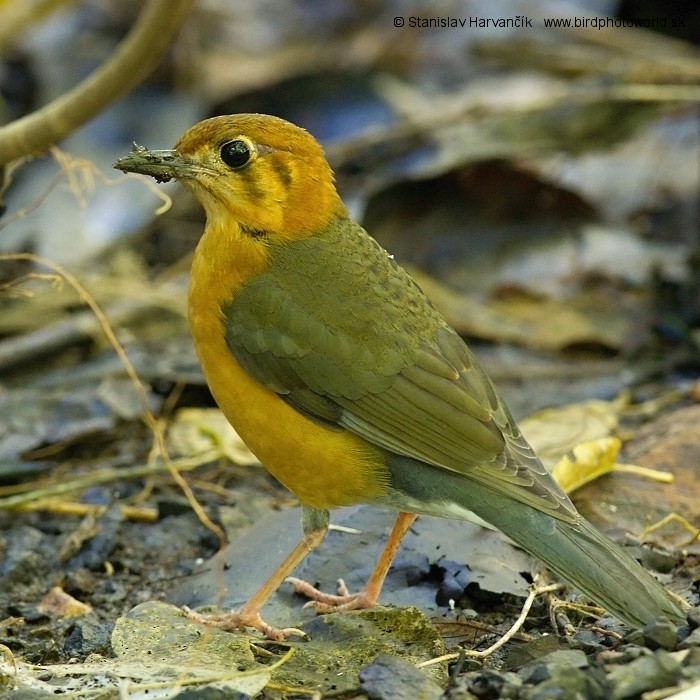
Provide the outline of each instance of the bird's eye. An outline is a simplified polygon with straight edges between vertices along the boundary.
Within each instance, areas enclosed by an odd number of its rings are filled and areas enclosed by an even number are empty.
[[[221,159],[230,167],[234,169],[238,169],[244,167],[251,159],[251,148],[249,144],[242,140],[234,140],[223,144],[220,150]]]

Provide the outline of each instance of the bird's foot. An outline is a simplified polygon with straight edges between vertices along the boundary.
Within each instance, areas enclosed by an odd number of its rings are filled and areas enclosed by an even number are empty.
[[[269,639],[275,641],[284,641],[290,636],[298,636],[307,637],[306,633],[296,628],[276,628],[263,621],[258,611],[246,611],[245,606],[238,611],[221,614],[202,614],[194,611],[184,605],[182,609],[190,620],[227,631],[249,628],[258,630]]]
[[[338,611],[357,610],[371,608],[376,605],[376,596],[372,595],[365,589],[356,593],[350,593],[343,579],[338,580],[338,591],[336,595],[324,593],[305,581],[295,577],[289,577],[284,580],[292,584],[296,593],[304,596],[310,599],[304,607],[312,607],[319,613],[330,613]]]

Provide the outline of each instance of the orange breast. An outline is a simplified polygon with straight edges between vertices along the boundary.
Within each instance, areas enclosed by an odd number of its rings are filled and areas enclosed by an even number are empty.
[[[193,263],[189,297],[189,318],[195,346],[212,394],[228,420],[264,466],[305,504],[317,508],[331,508],[373,501],[386,493],[387,475],[383,451],[346,430],[331,430],[308,418],[291,407],[276,394],[247,374],[233,357],[225,343],[221,304],[231,298],[244,282],[247,257],[230,260],[228,266],[222,258],[218,237],[207,232],[200,242]],[[250,267],[265,267],[263,260]]]

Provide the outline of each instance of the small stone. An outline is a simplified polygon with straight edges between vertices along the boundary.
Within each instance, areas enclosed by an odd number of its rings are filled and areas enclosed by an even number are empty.
[[[519,692],[522,685],[522,681],[516,673],[512,672],[506,672],[502,674],[503,684],[501,690],[500,700],[514,700],[519,697]]]
[[[606,616],[598,619],[595,623],[595,626],[607,632],[611,632],[617,635],[624,636],[628,632],[628,627],[616,619],[610,616]],[[605,646],[614,646],[618,643],[613,636],[604,635],[602,641]]]
[[[697,648],[700,647],[700,628],[696,628],[684,639],[678,644],[678,648],[681,649]]]
[[[442,574],[442,576],[436,598],[437,604],[443,606],[448,604],[450,600],[456,601],[460,599],[463,595],[472,578],[472,573],[468,567],[464,565],[444,558],[433,567]]]
[[[688,689],[692,691],[693,688],[696,694],[688,696],[687,700],[694,700],[697,696],[697,691],[700,690],[700,663],[690,665],[683,667],[683,680],[682,684],[686,687],[694,683],[695,685]],[[680,694],[676,697],[681,698]]]
[[[479,659],[467,656],[459,661],[460,667],[459,673],[461,678],[468,675],[477,673],[481,671],[483,667],[483,662]]]
[[[551,675],[554,669],[561,667],[572,669],[577,669],[587,668],[589,664],[588,658],[584,652],[580,650],[570,649],[561,649],[549,653],[541,657],[521,668],[518,674],[526,684],[536,685],[548,679]]]
[[[413,551],[404,553],[395,559],[393,566],[403,572],[408,586],[414,586],[426,580],[430,572],[430,564],[428,556],[419,552]]]
[[[50,574],[54,561],[42,551],[50,538],[46,538],[42,532],[28,526],[23,526],[10,540],[0,559],[0,589],[10,597],[23,600],[29,600],[46,592],[47,583],[50,579]]]
[[[649,656],[652,652],[645,647],[636,645],[626,645],[614,650],[606,650],[597,655],[597,662],[608,665],[617,665],[626,664],[642,656]]]
[[[685,667],[696,666],[700,667],[700,645],[690,648],[687,654],[683,660],[683,666]]]
[[[620,638],[624,638],[626,634],[630,632],[630,627],[611,616],[607,615],[593,622],[592,626],[599,629],[600,639],[602,645],[607,648],[616,648],[620,643]]]
[[[633,629],[625,635],[624,640],[625,644],[641,646],[645,644],[645,635],[643,630],[639,629]]]
[[[534,638],[527,642],[511,646],[505,653],[503,657],[503,668],[507,670],[520,671],[523,667],[536,661],[561,648],[562,642],[558,635],[544,635]]]
[[[585,698],[589,700],[606,700],[609,696],[609,687],[603,673],[599,671],[585,671],[579,668],[567,668],[564,664],[551,667],[549,678],[523,694],[522,697],[528,700],[563,700],[567,698]]]
[[[678,635],[677,642],[680,642],[686,639],[691,633],[691,629],[690,624],[688,622],[678,625]]]
[[[519,676],[512,672],[501,672],[494,669],[482,668],[477,671],[466,673],[459,675],[444,695],[444,700],[491,700],[497,698],[501,700],[515,700],[520,697],[520,693],[523,683]]]
[[[92,653],[107,655],[111,655],[111,645],[110,638],[114,625],[99,622],[93,615],[82,618],[74,623],[64,643],[64,650],[67,655],[83,658],[87,655]]]
[[[493,669],[485,668],[475,673],[470,674],[467,687],[469,692],[478,699],[489,700],[493,698],[517,698],[519,689],[522,685],[522,681],[516,674],[511,672],[501,673]]]
[[[371,700],[439,700],[443,694],[442,688],[428,677],[426,673],[417,668],[412,664],[400,658],[384,654],[377,657],[375,661],[361,670],[359,676],[361,683],[361,688]]]
[[[669,619],[665,617],[661,617],[647,624],[643,630],[645,643],[651,650],[664,649],[671,651],[675,649],[678,642],[678,626]]]
[[[688,610],[687,614],[687,618],[688,622],[693,629],[700,627],[700,607],[695,607]]]
[[[678,563],[679,557],[678,552],[666,550],[658,549],[643,548],[640,552],[640,556],[641,562],[644,568],[652,570],[662,574],[670,574]]]
[[[446,691],[443,697],[444,700],[479,700],[474,694],[469,691],[469,680],[465,674],[457,676],[451,683],[450,686]]]
[[[667,651],[660,649],[650,655],[641,657],[628,664],[614,667],[608,675],[608,681],[612,684],[610,696],[611,700],[623,700],[627,698],[635,697],[649,691],[676,685],[681,675],[681,666],[679,661]]]
[[[64,590],[71,595],[78,597],[94,593],[97,585],[97,578],[94,572],[82,568],[77,570],[67,572],[65,578],[63,586]]]
[[[581,650],[587,654],[596,654],[605,649],[604,645],[602,643],[600,634],[586,628],[577,630],[574,637],[574,642],[578,645]]]

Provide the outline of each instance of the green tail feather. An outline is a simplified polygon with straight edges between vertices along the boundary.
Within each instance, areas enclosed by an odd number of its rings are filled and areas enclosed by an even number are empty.
[[[541,519],[554,522],[544,523],[542,530],[550,529],[551,535],[543,531],[533,536],[529,529],[509,533],[511,537],[532,554],[543,561],[547,566],[618,618],[633,627],[641,627],[663,614],[676,622],[684,621],[685,616],[681,608],[662,585],[635,560],[607,537],[582,518],[577,524],[555,521],[549,516],[537,513]]]
[[[497,528],[560,576],[621,620],[634,627],[641,627],[663,614],[676,623],[686,619],[682,607],[657,580],[634,559],[582,517],[575,523],[557,519],[531,506],[510,499],[479,483],[442,469],[420,464],[420,469],[408,458],[391,455],[389,459],[392,494],[380,504],[408,511],[455,518],[470,511]]]

